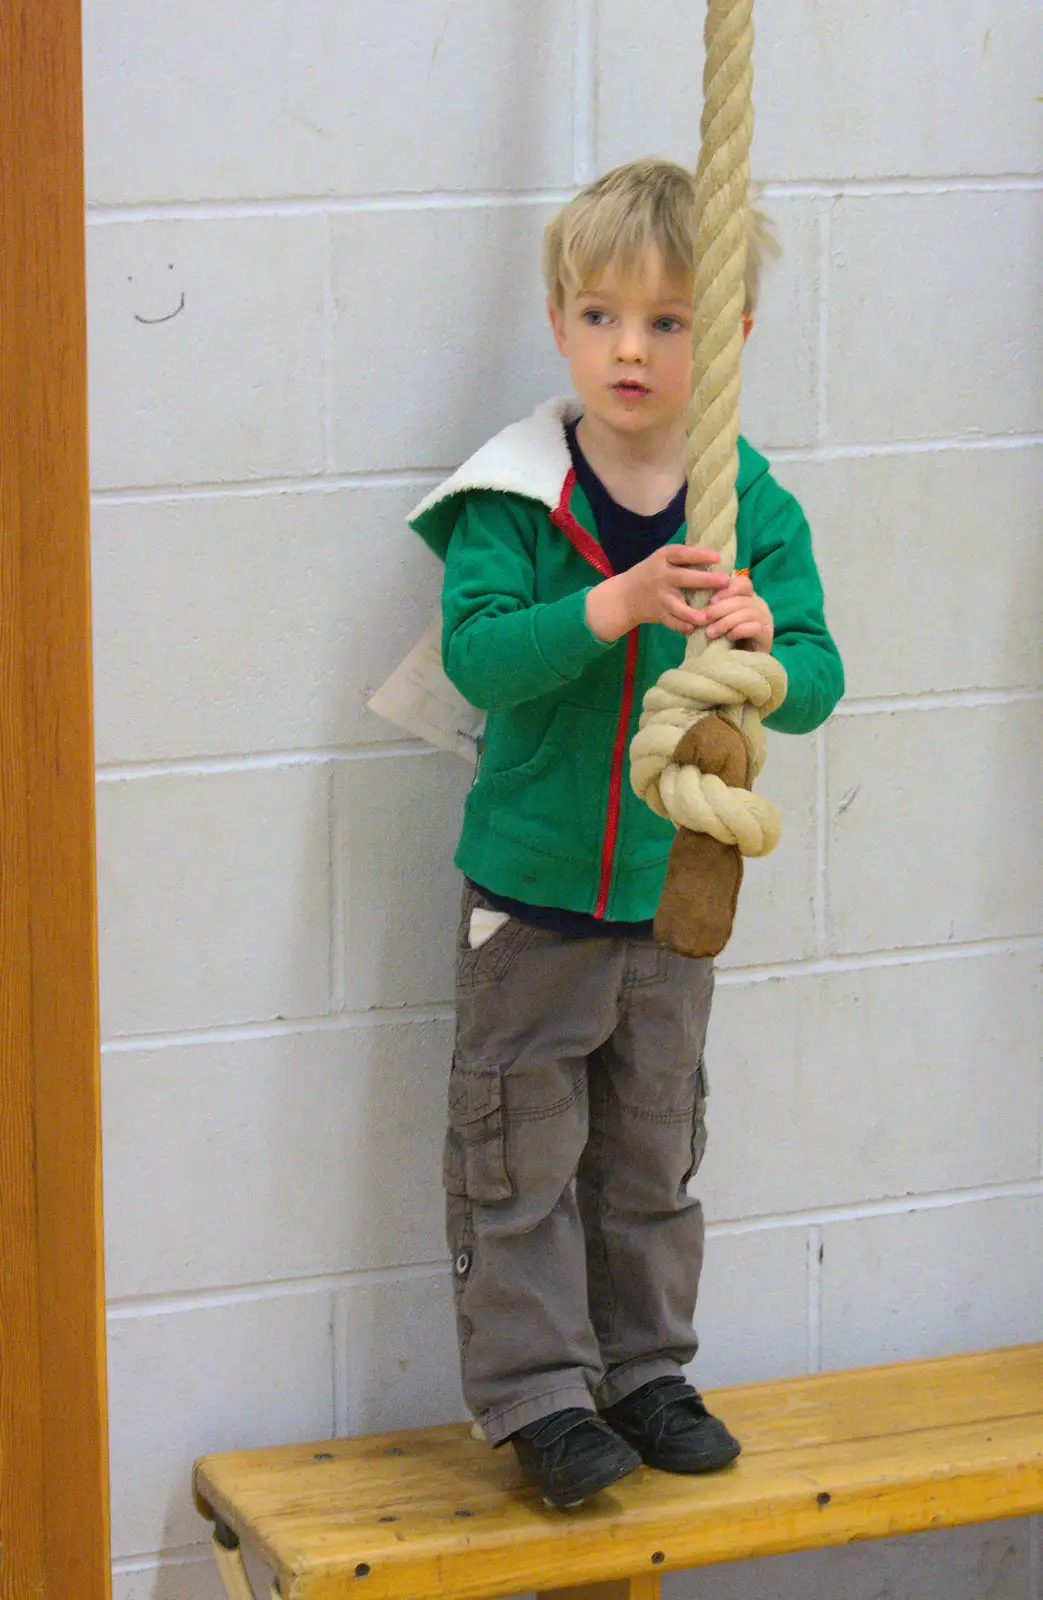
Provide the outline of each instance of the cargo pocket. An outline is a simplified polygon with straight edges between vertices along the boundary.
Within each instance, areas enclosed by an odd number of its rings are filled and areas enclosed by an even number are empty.
[[[449,1123],[444,1154],[443,1179],[448,1193],[466,1197],[476,1204],[493,1204],[513,1199],[514,1189],[507,1170],[506,1153],[506,1129],[501,1073],[496,1069],[482,1070],[464,1069],[454,1065],[449,1081]]]
[[[690,1164],[682,1182],[685,1187],[699,1170],[704,1156],[707,1144],[706,1114],[708,1093],[708,1081],[704,1062],[700,1060],[696,1073],[695,1096],[692,1123],[691,1157]]]

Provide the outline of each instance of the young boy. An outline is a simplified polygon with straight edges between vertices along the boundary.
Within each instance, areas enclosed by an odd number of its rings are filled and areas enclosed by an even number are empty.
[[[682,958],[657,946],[651,930],[674,830],[631,792],[625,763],[645,690],[683,657],[685,636],[698,626],[778,657],[788,670],[788,698],[767,724],[784,732],[808,733],[828,716],[843,691],[842,665],[824,620],[822,595],[804,515],[745,441],[740,442],[738,564],[749,576],[713,573],[714,553],[684,546],[685,416],[690,387],[694,180],[683,168],[650,159],[614,170],[580,194],[548,226],[544,249],[550,322],[578,399],[550,403],[497,436],[416,509],[410,524],[444,561],[443,662],[450,681],[489,718],[456,858],[466,880],[457,952],[457,1024],[444,1169],[464,1396],[491,1444],[508,1441],[551,1505],[570,1507],[645,1463],[673,1472],[699,1472],[725,1466],[741,1448],[681,1374],[697,1349],[692,1323],[703,1252],[703,1212],[687,1191],[705,1148],[703,1050],[713,984],[712,962]],[[752,326],[759,251],[751,251],[745,332]]]

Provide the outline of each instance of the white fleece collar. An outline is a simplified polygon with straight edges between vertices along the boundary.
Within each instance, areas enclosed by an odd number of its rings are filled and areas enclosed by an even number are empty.
[[[544,503],[552,510],[559,504],[562,488],[572,464],[565,435],[565,424],[576,419],[582,412],[581,404],[574,396],[554,398],[541,404],[529,417],[510,425],[486,443],[448,478],[421,501],[408,517],[411,523],[446,498],[473,488],[515,493]]]

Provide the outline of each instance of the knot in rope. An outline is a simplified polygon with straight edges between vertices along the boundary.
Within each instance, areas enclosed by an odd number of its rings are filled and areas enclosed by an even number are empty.
[[[770,654],[735,650],[725,638],[709,642],[699,655],[666,673],[645,694],[638,732],[631,744],[631,782],[636,793],[657,813],[678,826],[709,834],[723,844],[734,845],[746,856],[764,856],[777,845],[781,832],[781,820],[776,806],[745,788],[730,787],[714,774],[704,773],[695,765],[679,765],[672,759],[683,733],[712,711],[719,711],[740,730],[747,744],[754,777],[763,764],[765,751],[761,719],[782,704],[788,686],[784,667]]]

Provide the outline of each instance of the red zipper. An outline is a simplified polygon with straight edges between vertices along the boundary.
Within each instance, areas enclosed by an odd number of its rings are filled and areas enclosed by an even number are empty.
[[[598,919],[604,919],[610,891],[621,809],[623,770],[628,744],[627,734],[633,705],[639,640],[638,630],[634,629],[627,634],[627,651],[622,698],[613,751],[605,831],[603,841],[598,896],[593,915]],[[551,513],[551,520],[565,535],[583,558],[604,577],[615,576],[614,570],[600,544],[577,520],[569,508],[576,483],[576,470],[570,469],[563,486],[558,506]]]

